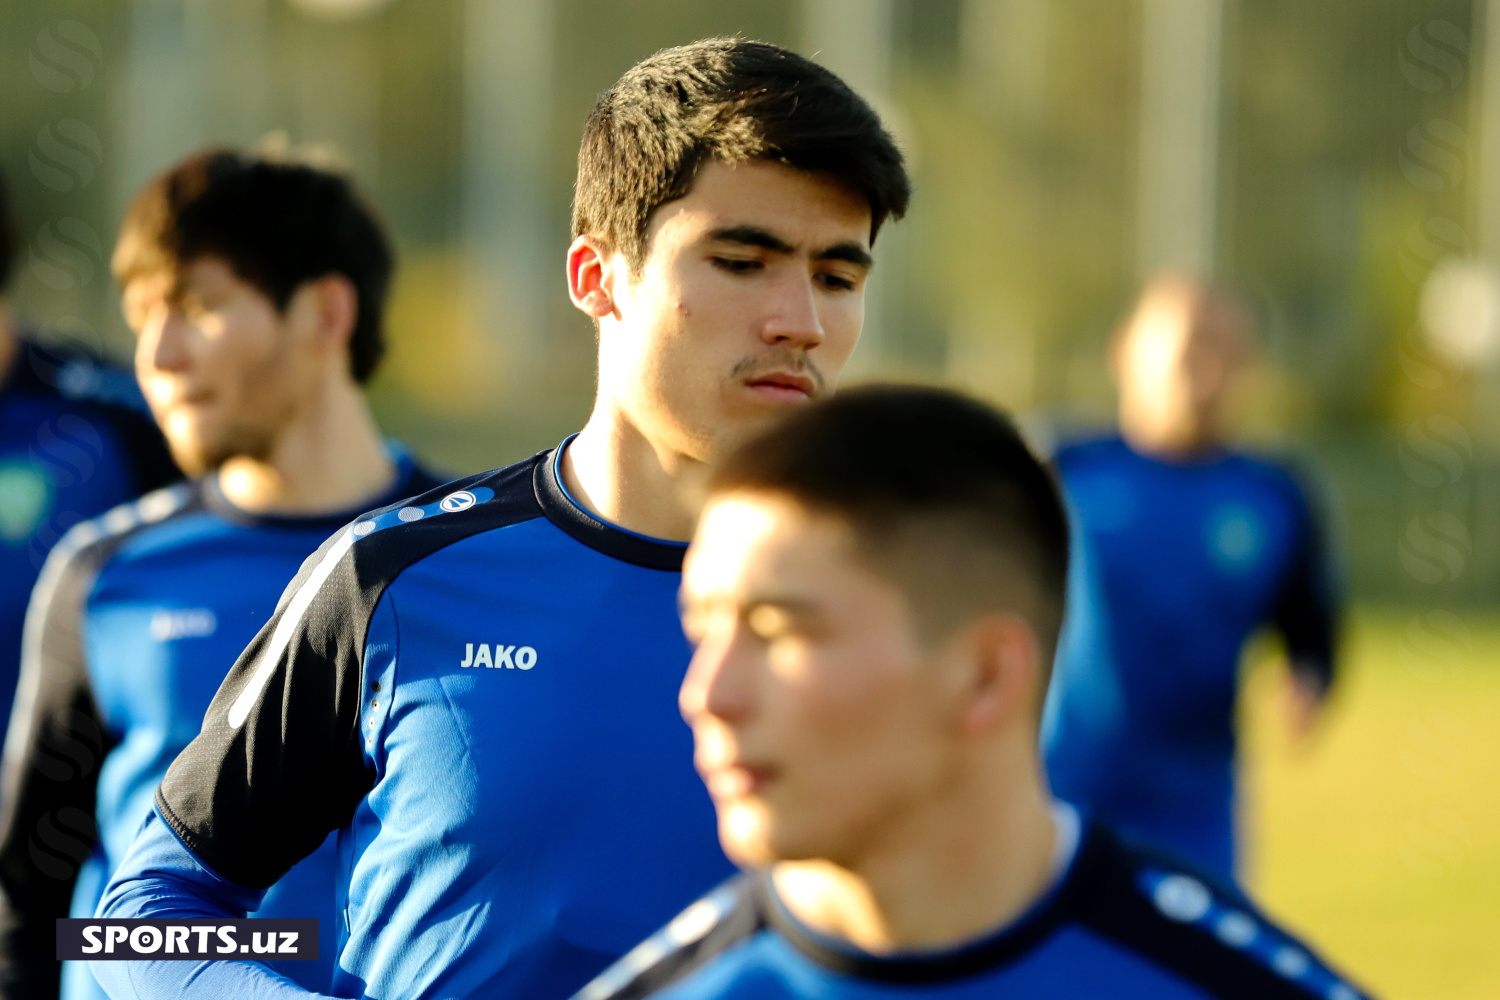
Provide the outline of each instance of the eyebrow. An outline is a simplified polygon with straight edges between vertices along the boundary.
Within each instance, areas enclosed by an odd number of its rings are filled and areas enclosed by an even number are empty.
[[[772,607],[784,610],[793,615],[817,614],[820,605],[810,599],[791,596],[781,597],[771,594],[737,599],[730,597],[720,598],[723,604],[734,607],[740,614],[757,607]],[[688,612],[695,606],[716,603],[714,598],[696,601],[688,596],[682,594],[679,598],[678,606],[680,614]]]
[[[756,247],[778,253],[790,255],[796,252],[797,247],[771,232],[760,227],[748,225],[738,225],[713,230],[709,234],[710,240]],[[864,247],[853,241],[845,241],[815,252],[811,258],[816,261],[839,260],[867,269],[873,266],[873,257]]]
[[[843,242],[827,248],[813,255],[813,260],[838,260],[853,264],[867,270],[873,266],[874,261],[872,256],[865,248],[854,242]]]
[[[709,237],[713,241],[733,243],[760,248],[783,254],[791,254],[796,251],[796,247],[767,230],[755,226],[741,225],[717,229],[710,232]]]

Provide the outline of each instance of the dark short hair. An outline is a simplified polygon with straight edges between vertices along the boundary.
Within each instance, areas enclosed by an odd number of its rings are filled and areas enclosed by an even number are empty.
[[[4,177],[0,175],[0,292],[7,287],[15,263],[16,245],[15,225],[9,196]]]
[[[574,236],[590,234],[626,256],[632,268],[639,269],[647,255],[649,222],[657,207],[689,194],[699,167],[711,158],[731,163],[765,159],[828,176],[869,199],[872,242],[885,219],[903,216],[911,194],[902,154],[873,109],[832,72],[795,53],[768,43],[734,38],[714,38],[660,51],[632,67],[596,102],[588,116],[579,153],[572,222]]]
[[[356,291],[359,312],[349,342],[350,372],[359,383],[371,377],[384,352],[383,313],[394,266],[394,253],[380,219],[346,176],[305,163],[218,149],[195,153],[152,180],[128,208],[111,266],[122,285],[139,274],[178,270],[204,256],[222,257],[237,275],[266,295],[279,310],[285,310],[298,287],[336,273],[350,280]]]
[[[903,589],[928,636],[940,636],[985,611],[1007,609],[1029,618],[1050,664],[1064,609],[1069,542],[1067,520],[1054,475],[1033,453],[1006,415],[951,390],[915,386],[875,385],[849,390],[804,408],[730,452],[710,473],[710,495],[742,491],[783,495],[814,512],[832,516],[852,526],[857,546],[875,568]]]

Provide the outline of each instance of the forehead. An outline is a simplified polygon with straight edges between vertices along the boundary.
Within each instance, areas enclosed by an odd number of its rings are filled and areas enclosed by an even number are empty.
[[[214,254],[206,254],[184,262],[145,269],[130,275],[124,282],[124,294],[128,300],[139,300],[197,291],[220,290],[235,286],[254,287],[240,278],[226,260]]]
[[[735,493],[712,498],[705,508],[684,566],[684,592],[690,596],[741,594],[765,586],[788,587],[824,579],[839,572],[856,569],[849,528],[833,518],[814,514],[790,499],[774,495]]]
[[[1246,352],[1247,345],[1244,319],[1235,305],[1209,295],[1160,294],[1144,304],[1127,330],[1127,342],[1137,351],[1172,351],[1214,354],[1237,358]]]
[[[660,206],[654,213],[648,233],[649,240],[665,234],[691,238],[707,231],[738,226],[755,226],[768,229],[790,242],[816,249],[831,243],[853,241],[868,248],[872,215],[867,199],[827,175],[800,170],[775,162],[760,160],[731,164],[711,159],[699,169],[691,190],[684,197]]]

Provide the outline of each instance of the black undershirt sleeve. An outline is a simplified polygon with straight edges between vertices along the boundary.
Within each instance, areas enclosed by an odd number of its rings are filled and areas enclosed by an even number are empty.
[[[25,627],[21,673],[5,748],[0,806],[0,995],[9,999],[57,997],[61,964],[55,958],[55,919],[68,916],[77,874],[96,844],[95,798],[99,769],[114,744],[95,701],[88,678],[82,634],[85,604],[99,568],[116,546],[109,540],[78,548],[65,539],[52,553],[34,592]]]
[[[321,844],[329,832],[345,824],[374,779],[361,754],[358,732],[363,645],[375,598],[360,589],[349,527],[345,527],[308,559],[281,599],[275,613],[235,663],[210,705],[202,730],[172,763],[155,797],[164,820],[202,862],[224,878],[250,889],[266,889]]]
[[[1335,679],[1336,651],[1341,605],[1333,558],[1325,529],[1304,492],[1298,489],[1297,502],[1302,515],[1297,548],[1282,582],[1273,612],[1272,623],[1283,636],[1292,670],[1317,693],[1326,695]]]

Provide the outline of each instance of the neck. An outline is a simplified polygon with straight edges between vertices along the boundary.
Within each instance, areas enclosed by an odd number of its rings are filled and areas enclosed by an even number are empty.
[[[1120,434],[1135,452],[1167,461],[1191,461],[1220,448],[1223,442],[1217,419],[1210,416],[1195,420],[1185,420],[1173,423],[1139,417],[1128,409],[1122,408],[1119,421]]]
[[[772,874],[777,895],[802,923],[823,934],[846,940],[869,953],[941,949],[974,940],[1018,917],[1048,890],[1054,876],[1052,859],[1057,838],[1050,800],[1033,761],[1030,777],[1018,774],[1015,782],[966,782],[942,803],[881,836],[883,841],[851,863],[812,860],[776,864]]]
[[[564,484],[579,503],[600,518],[638,533],[669,540],[690,540],[701,504],[697,498],[707,470],[704,463],[679,451],[652,442],[635,422],[606,399],[600,398],[586,426],[564,452],[561,468]]]
[[[314,516],[347,510],[379,496],[394,484],[395,468],[383,446],[380,434],[361,392],[343,372],[327,372],[317,394],[279,436],[270,453],[262,459],[239,455],[228,460],[217,472],[218,483],[227,500],[250,513]]]

